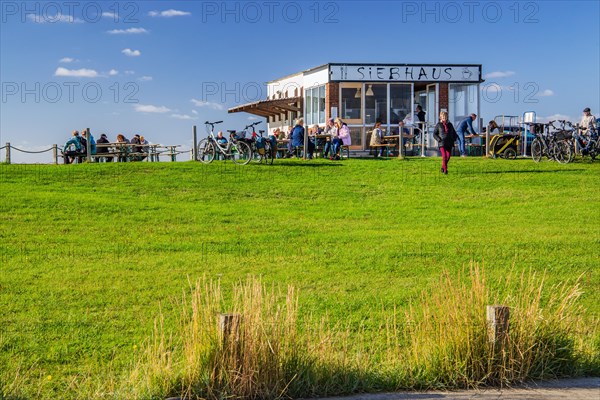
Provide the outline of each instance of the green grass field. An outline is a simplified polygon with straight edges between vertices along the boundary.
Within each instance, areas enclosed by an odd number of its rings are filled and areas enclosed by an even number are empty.
[[[276,160],[273,166],[256,165],[238,166],[220,161],[207,166],[199,163],[142,163],[57,166],[0,164],[0,389],[17,398],[77,398],[77,378],[84,376],[117,376],[130,368],[141,346],[151,336],[154,322],[162,308],[168,330],[179,315],[175,304],[194,281],[203,277],[220,280],[225,288],[249,275],[260,276],[265,284],[294,285],[299,291],[300,312],[313,318],[324,316],[353,330],[365,329],[375,341],[384,312],[396,306],[401,310],[418,301],[423,291],[436,292],[442,271],[459,272],[473,261],[483,266],[489,279],[499,279],[511,271],[545,271],[548,286],[581,277],[584,318],[591,322],[600,315],[600,163],[555,164],[518,160],[451,159],[449,176],[439,173],[440,159],[411,158],[406,160],[351,159],[342,162],[289,160]],[[503,294],[511,289],[498,284],[494,289]]]

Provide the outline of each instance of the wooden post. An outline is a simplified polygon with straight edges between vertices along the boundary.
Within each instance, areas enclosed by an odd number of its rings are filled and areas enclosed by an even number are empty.
[[[87,162],[91,162],[91,153],[90,128],[86,128],[85,130],[86,136],[86,160]]]
[[[193,138],[192,155],[192,159],[195,161],[197,161],[197,128],[195,124],[193,127]]]
[[[54,164],[58,165],[58,148],[57,144],[54,144],[52,148],[53,150],[53,156]]]
[[[510,307],[499,305],[487,305],[487,314],[488,332],[489,342],[501,346],[505,343],[508,337],[509,329],[509,325]]]
[[[240,334],[240,330],[241,314],[219,314],[219,330],[221,337],[222,344],[226,345],[231,341],[238,341]]]
[[[11,147],[10,142],[6,142],[5,153],[6,151],[5,162],[7,164],[11,164],[11,155],[10,151]]]

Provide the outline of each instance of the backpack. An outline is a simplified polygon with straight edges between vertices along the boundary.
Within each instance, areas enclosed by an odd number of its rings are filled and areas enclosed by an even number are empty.
[[[260,155],[264,155],[265,153],[265,141],[266,139],[262,137],[257,137],[255,141],[255,145]]]

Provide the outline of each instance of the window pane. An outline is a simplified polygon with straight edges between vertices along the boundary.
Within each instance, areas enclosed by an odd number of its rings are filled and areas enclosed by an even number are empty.
[[[362,136],[363,128],[361,127],[348,127],[350,128],[351,142],[351,146],[360,146],[362,149]]]
[[[346,119],[361,120],[361,102],[360,89],[356,88],[342,88],[341,90],[342,94],[341,99],[341,117],[344,121]],[[358,98],[356,96],[358,90]]]
[[[312,124],[312,118],[311,120],[312,114],[312,110],[311,112],[312,106],[312,101],[311,90],[309,89],[305,91],[305,106],[306,110],[305,115],[305,123],[308,124]]]
[[[477,113],[477,85],[473,85],[451,84],[449,88],[449,117],[451,122],[455,124],[460,122],[472,113]]]
[[[318,88],[313,88],[312,91],[312,109],[311,107],[312,112],[311,125],[314,124],[318,123],[318,100],[319,102],[318,93]]]
[[[411,112],[411,88],[410,84],[390,84],[390,125],[396,125],[405,118],[407,114]]]
[[[324,85],[319,88],[319,119],[318,123],[323,124],[325,123],[325,87]]]
[[[378,120],[380,120],[382,124],[387,125],[387,84],[366,84],[365,101],[365,124],[372,125]]]

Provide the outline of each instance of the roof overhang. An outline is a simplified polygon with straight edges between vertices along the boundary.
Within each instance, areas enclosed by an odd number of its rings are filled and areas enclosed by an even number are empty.
[[[275,116],[291,111],[302,112],[302,107],[297,107],[298,102],[303,102],[303,96],[298,96],[296,97],[267,100],[263,100],[241,105],[228,109],[228,113],[245,112],[257,115],[263,117]]]

